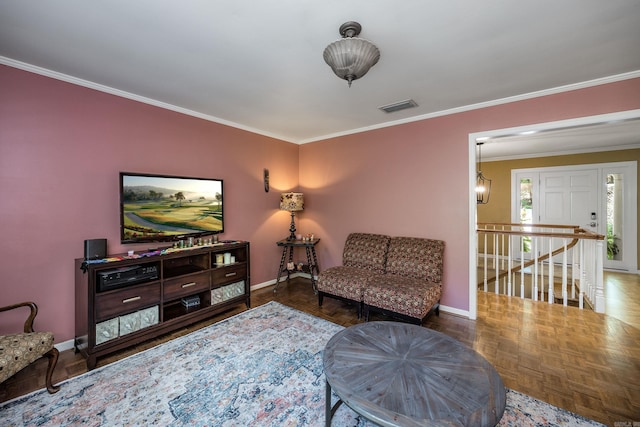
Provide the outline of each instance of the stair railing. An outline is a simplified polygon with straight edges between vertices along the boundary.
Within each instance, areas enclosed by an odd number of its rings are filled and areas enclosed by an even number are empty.
[[[577,300],[580,308],[584,307],[585,300],[597,312],[604,312],[605,300],[603,277],[604,249],[604,236],[587,231],[577,226],[567,225],[494,223],[477,223],[477,255],[478,265],[482,272],[483,291],[488,292],[490,283],[494,283],[494,292],[525,298],[525,278],[529,277],[531,281],[530,299],[545,301],[545,293],[550,304],[555,303],[555,270],[558,266],[561,270],[561,296],[563,305],[568,305],[569,299]],[[569,278],[569,263],[571,263],[571,278]],[[519,288],[514,283],[519,276]],[[489,265],[490,259],[492,263],[491,269]],[[502,282],[502,293],[500,288]]]

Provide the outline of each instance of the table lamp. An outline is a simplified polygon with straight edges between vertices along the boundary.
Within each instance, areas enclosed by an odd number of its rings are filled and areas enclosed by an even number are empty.
[[[289,193],[282,193],[280,201],[280,210],[290,211],[291,215],[290,235],[286,240],[296,240],[295,233],[296,229],[294,220],[295,212],[298,211],[302,211],[304,208],[304,198],[303,193],[287,192]]]

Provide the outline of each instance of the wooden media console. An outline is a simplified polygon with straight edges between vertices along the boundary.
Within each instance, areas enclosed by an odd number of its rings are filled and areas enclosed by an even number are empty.
[[[235,241],[181,249],[169,249],[130,256],[118,256],[97,261],[75,260],[75,349],[86,357],[88,370],[95,369],[97,358],[126,348],[201,320],[211,317],[240,303],[250,307],[250,259],[249,242]]]

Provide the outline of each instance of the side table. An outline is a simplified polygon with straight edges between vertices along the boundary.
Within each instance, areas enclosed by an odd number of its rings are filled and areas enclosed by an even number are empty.
[[[282,255],[276,279],[276,285],[273,292],[276,292],[279,285],[281,276],[286,272],[287,282],[289,282],[290,276],[295,271],[286,267],[287,259],[289,265],[293,263],[293,257],[295,248],[300,247],[304,247],[306,252],[308,271],[311,277],[311,282],[313,290],[317,295],[317,289],[315,275],[319,274],[319,268],[315,248],[321,239],[317,238],[312,240],[290,240],[284,239],[277,242],[277,246],[282,247],[283,249]]]

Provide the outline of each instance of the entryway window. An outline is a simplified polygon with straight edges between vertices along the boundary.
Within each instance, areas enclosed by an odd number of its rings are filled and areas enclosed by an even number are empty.
[[[622,260],[623,256],[622,252],[623,248],[623,215],[624,209],[623,204],[624,200],[623,196],[624,192],[623,185],[623,175],[619,173],[609,173],[607,177],[606,189],[607,193],[606,198],[606,230],[607,260]]]
[[[520,224],[533,224],[533,184],[532,179],[527,177],[528,178],[520,178],[519,184],[520,190]],[[531,236],[526,236],[522,238],[522,246],[521,251],[524,253],[531,253]],[[524,231],[530,232],[531,228],[525,226]]]

